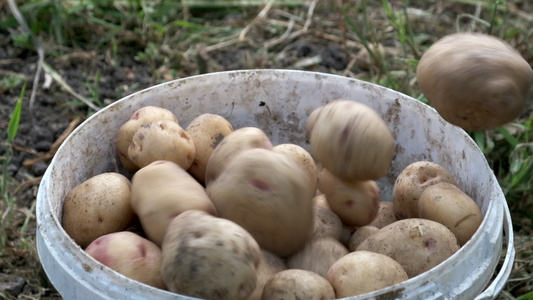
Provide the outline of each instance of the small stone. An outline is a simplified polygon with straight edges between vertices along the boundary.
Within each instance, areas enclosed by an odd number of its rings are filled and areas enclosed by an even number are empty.
[[[20,294],[26,283],[25,279],[22,277],[14,275],[2,274],[0,274],[0,290],[4,291],[11,295],[12,296],[16,297]]]

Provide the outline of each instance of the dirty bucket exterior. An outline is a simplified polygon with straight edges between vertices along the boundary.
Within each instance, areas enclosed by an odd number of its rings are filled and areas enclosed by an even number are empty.
[[[383,200],[391,200],[391,191],[396,177],[410,163],[421,160],[434,161],[444,166],[456,178],[458,185],[478,203],[485,218],[476,234],[454,255],[429,271],[396,285],[381,290],[347,299],[493,299],[500,292],[510,273],[515,254],[511,221],[507,204],[498,182],[477,145],[463,130],[444,121],[431,107],[398,92],[369,83],[335,75],[302,71],[278,70],[249,70],[214,73],[190,77],[161,84],[136,93],[119,100],[90,117],[74,131],[59,149],[42,179],[37,196],[37,247],[42,264],[52,283],[65,299],[146,299],[194,299],[150,287],[127,278],[105,267],[86,254],[65,232],[60,225],[63,199],[70,189],[96,174],[114,170],[119,161],[115,145],[117,131],[135,110],[148,105],[164,107],[174,112],[184,128],[193,118],[203,113],[222,114],[235,128],[254,126],[263,129],[270,137],[273,144],[296,143],[310,151],[305,135],[305,125],[308,115],[319,106],[340,98],[361,102],[375,109],[383,118],[396,138],[396,153],[389,174],[378,181]],[[501,268],[496,270],[502,249],[506,249],[506,258]]]

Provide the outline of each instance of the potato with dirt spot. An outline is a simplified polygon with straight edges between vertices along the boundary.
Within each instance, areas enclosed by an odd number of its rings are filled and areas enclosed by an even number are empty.
[[[277,152],[285,154],[292,158],[302,169],[305,173],[309,179],[311,186],[316,189],[318,178],[318,171],[317,166],[313,158],[309,152],[302,147],[295,144],[287,143],[285,144],[281,144],[274,146],[272,150]]]
[[[441,182],[425,189],[418,202],[418,211],[420,217],[438,222],[444,225],[454,233],[462,247],[472,236],[476,232],[483,220],[483,216],[479,207],[474,200],[465,193],[457,186],[446,182]]]
[[[206,190],[220,217],[231,220],[248,230],[257,241],[261,247],[281,257],[285,257],[298,251],[310,239],[313,226],[313,217],[312,200],[315,190],[311,187],[305,174],[293,160],[285,155],[271,150],[256,148],[241,152],[230,161],[218,178],[208,184]]]
[[[169,291],[188,296],[206,299],[218,300],[233,299],[237,300],[246,299],[255,289],[257,282],[257,272],[262,255],[258,244],[248,232],[240,226],[228,220],[212,216],[202,211],[190,210],[179,215],[171,221],[165,236],[162,247],[162,263],[161,267],[163,278]]]
[[[131,161],[140,168],[144,167],[155,161],[161,160],[165,160],[174,162],[184,169],[188,169],[194,160],[196,153],[194,142],[189,134],[178,124],[172,121],[163,120],[161,121],[156,121],[144,124],[137,130],[128,149],[128,156]]]
[[[205,174],[208,161],[212,153],[219,143],[229,134],[234,131],[233,127],[226,119],[219,115],[206,113],[199,116],[192,120],[186,128],[185,130],[191,137],[194,143],[196,154],[191,166],[188,170],[201,184],[205,184]]]
[[[261,129],[254,127],[243,127],[235,130],[224,138],[220,144],[214,149],[207,163],[205,174],[205,182],[206,186],[212,181],[216,179],[224,172],[226,167],[232,160],[236,156],[240,153],[247,150],[257,148],[269,149],[272,150],[273,146],[269,138]]]
[[[132,279],[160,289],[166,289],[161,273],[161,263],[162,259],[161,250],[156,244],[134,233],[126,231],[121,231],[102,236],[93,241],[85,250],[86,253],[104,265],[121,274]]]
[[[131,207],[130,199],[131,191],[131,183],[125,176],[114,172],[109,172],[96,175],[88,179],[72,189],[67,194],[63,202],[63,207],[61,223],[67,234],[78,244],[83,248],[87,247],[93,240],[103,235],[114,232],[123,231],[132,220],[134,216],[134,212]]]
[[[257,282],[255,290],[252,293],[246,300],[260,300],[265,284],[276,274],[287,269],[287,267],[283,259],[276,255],[268,251],[261,249],[262,255],[260,263],[257,272]]]
[[[325,238],[314,239],[308,242],[305,247],[295,254],[287,258],[287,265],[289,269],[301,269],[314,272],[323,277],[325,277],[330,267],[339,259],[349,253],[348,249],[336,239],[329,237],[323,237]]]
[[[167,161],[156,161],[136,172],[132,179],[131,205],[138,216],[142,226],[148,238],[158,245],[161,245],[167,226],[174,217],[188,210],[201,210],[213,215],[217,214],[214,206],[206,193],[205,189],[187,172],[182,168],[173,162]]]
[[[375,110],[364,104],[355,101],[345,100],[335,100],[322,107],[316,116],[311,127],[310,142],[312,152],[318,161],[335,176],[342,180],[347,182],[371,180],[377,180],[388,173],[393,157],[395,145],[394,138],[387,125]]]
[[[328,209],[314,205],[314,222],[312,238],[315,239],[325,237],[331,237],[337,240],[340,240],[343,228],[343,225],[341,220],[335,213]]]
[[[485,130],[499,126],[512,121],[518,117],[526,110],[527,102],[533,86],[533,71],[529,62],[524,59],[516,49],[506,42],[494,36],[480,33],[454,33],[443,37],[432,45],[422,56],[417,67],[416,78],[421,90],[430,103],[445,120],[468,131]]]
[[[174,113],[164,108],[155,106],[146,106],[137,110],[131,115],[130,119],[121,126],[117,134],[116,145],[119,156],[122,166],[132,174],[140,168],[131,161],[128,156],[128,149],[130,146],[136,131],[144,124],[149,123],[154,121],[165,120],[171,121],[179,124],[179,123]]]
[[[372,222],[375,218],[379,210],[380,192],[376,182],[371,180],[363,181],[345,182],[338,179],[330,172],[325,168],[319,174],[319,181],[318,186],[320,190],[324,192],[329,206],[332,211],[339,216],[343,223],[350,226],[365,226]]]
[[[367,251],[355,251],[341,258],[329,269],[326,278],[331,284],[334,289],[337,298],[342,298],[355,296],[379,290],[402,282],[408,279],[407,274],[400,264],[386,255]]]
[[[296,269],[290,269],[278,273],[265,285],[261,300],[277,300],[281,299],[288,300],[318,300],[335,299],[335,293],[330,283],[323,277],[313,272]]]
[[[369,251],[383,254],[388,256],[398,262],[404,269],[410,278],[423,273],[438,265],[459,250],[460,246],[456,237],[450,230],[440,223],[429,220],[417,218],[411,218],[398,221],[384,227],[364,240],[357,248],[356,251]]]
[[[456,181],[453,177],[444,167],[437,163],[429,161],[418,161],[410,164],[402,170],[396,179],[392,193],[394,214],[397,219],[414,218],[418,218],[418,200],[425,188],[434,184],[441,182],[446,182],[457,185]]]
[[[356,230],[351,236],[349,242],[348,248],[351,252],[355,251],[358,246],[367,238],[378,231],[380,229],[374,226],[367,225],[357,228]]]

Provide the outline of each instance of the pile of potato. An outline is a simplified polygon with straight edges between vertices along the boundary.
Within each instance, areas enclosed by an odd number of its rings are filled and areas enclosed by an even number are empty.
[[[306,128],[312,152],[294,144],[273,145],[268,136],[259,128],[247,127],[235,129],[224,117],[211,114],[200,115],[183,129],[174,114],[164,108],[149,106],[137,110],[118,132],[116,144],[121,164],[126,172],[113,172],[96,175],[71,190],[64,199],[62,225],[71,238],[99,262],[134,280],[179,294],[207,299],[332,299],[358,295],[399,283],[429,270],[452,255],[472,237],[482,221],[482,214],[476,203],[458,187],[454,178],[440,165],[430,161],[414,162],[399,175],[394,186],[392,202],[380,201],[380,190],[375,181],[388,173],[394,156],[395,140],[386,124],[374,110],[356,101],[336,100],[315,110],[309,117]]]

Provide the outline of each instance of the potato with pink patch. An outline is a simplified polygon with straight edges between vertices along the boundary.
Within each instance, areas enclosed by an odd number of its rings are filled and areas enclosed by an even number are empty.
[[[393,157],[395,144],[394,138],[386,123],[373,109],[366,105],[355,101],[345,100],[336,100],[318,108],[318,113],[312,113],[309,119],[307,129],[310,133],[310,143],[312,151],[318,161],[333,174],[340,179],[347,182],[371,180],[376,180],[388,173]]]
[[[456,181],[450,173],[444,167],[437,163],[429,161],[416,161],[405,167],[396,179],[393,189],[393,209],[396,219],[415,218],[419,217],[418,212],[418,201],[425,188],[440,182],[446,182],[457,185]]]
[[[213,181],[208,184],[206,190],[220,217],[234,221],[250,232],[262,248],[282,257],[290,255],[298,251],[310,239],[313,227],[313,216],[312,199],[315,193],[315,189],[311,187],[305,174],[297,164],[288,156],[271,150],[257,148],[244,151],[232,159],[227,165],[222,173]]]
[[[380,192],[376,182],[369,180],[363,181],[345,182],[338,179],[326,169],[322,169],[319,175],[319,179],[318,188],[323,191],[331,211],[338,215],[344,224],[351,226],[363,226],[367,225],[373,221],[377,214],[379,209]]]
[[[162,257],[160,248],[150,241],[134,233],[126,231],[122,231],[105,235],[100,237],[92,242],[85,250],[85,252],[104,265],[121,274],[132,279],[151,286],[162,289],[166,289],[161,272],[161,267]]]
[[[356,251],[367,251],[379,253],[386,255],[398,262],[403,267],[409,278],[414,277],[427,271],[436,266],[458,251],[460,247],[457,239],[453,233],[445,226],[437,222],[429,220],[417,218],[400,220],[382,228],[365,239],[356,249]]]

